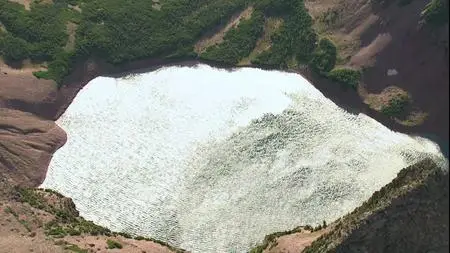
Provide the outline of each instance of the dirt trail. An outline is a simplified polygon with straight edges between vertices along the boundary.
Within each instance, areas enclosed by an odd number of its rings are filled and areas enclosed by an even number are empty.
[[[264,51],[269,50],[272,44],[271,39],[271,37],[283,23],[283,20],[280,18],[269,18],[265,20],[264,28],[262,37],[258,39],[258,40],[255,47],[248,57],[246,57],[239,62],[238,65],[241,66],[251,65],[251,60]]]
[[[26,10],[30,10],[30,7],[34,0],[9,0],[7,1],[18,3],[22,5],[23,5]],[[40,2],[44,3],[51,4],[54,2],[51,0],[44,0]]]
[[[68,35],[68,40],[64,48],[67,51],[71,51],[75,49],[75,41],[76,31],[78,27],[78,25],[72,22],[68,22],[66,25],[66,31]]]
[[[11,2],[15,2],[20,4],[24,6],[26,10],[30,10],[30,6],[33,1],[34,0],[8,0]]]
[[[246,20],[250,18],[252,13],[253,13],[254,9],[251,5],[244,10],[237,14],[233,16],[227,24],[226,26],[215,32],[211,35],[208,35],[203,38],[202,38],[196,43],[194,47],[196,53],[200,53],[204,51],[207,48],[216,44],[220,44],[222,42],[225,35],[230,29],[236,27],[239,23],[242,20]]]

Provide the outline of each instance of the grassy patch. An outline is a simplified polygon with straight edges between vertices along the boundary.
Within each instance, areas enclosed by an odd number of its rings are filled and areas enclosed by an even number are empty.
[[[15,37],[8,33],[2,33],[4,34],[0,34],[0,54],[4,58],[6,62],[10,62],[19,61],[23,60],[29,57],[29,50],[30,52],[28,45],[26,41],[20,38]]]
[[[395,97],[390,100],[389,103],[381,108],[381,112],[386,115],[394,117],[399,116],[404,113],[405,109],[409,105],[410,101],[409,97],[407,95],[403,94]]]
[[[67,199],[63,199],[62,195],[52,190],[42,190],[23,188],[16,187],[16,191],[18,195],[17,197],[20,202],[27,203],[34,207],[55,215],[55,219],[45,224],[45,234],[60,238],[69,235],[79,235],[83,234],[98,235],[110,235],[113,233],[108,229],[97,225],[90,221],[87,221],[77,215],[78,213],[75,208],[73,202]],[[58,199],[57,203],[49,204],[45,198],[45,194],[55,195]]]
[[[422,12],[421,15],[424,21],[428,24],[435,26],[440,26],[446,23],[448,23],[449,16],[448,1],[444,0],[432,0],[429,4],[428,3]]]
[[[77,253],[88,253],[88,250],[87,249],[83,249],[76,245],[72,244],[68,245],[67,244],[64,248],[65,250],[69,250]]]
[[[339,10],[335,9],[329,9],[318,17],[318,21],[324,25],[324,26],[329,27],[333,25],[338,21],[340,17]]]
[[[340,84],[345,88],[349,88],[356,89],[361,78],[361,72],[356,70],[343,68],[341,69],[334,69],[329,72],[327,76],[330,79]]]
[[[10,207],[8,206],[3,210],[7,213],[8,213],[12,214],[14,217],[18,218],[18,214]]]
[[[313,70],[320,74],[324,75],[333,69],[336,63],[337,57],[337,50],[335,45],[330,39],[326,38],[322,38],[319,42],[317,47],[313,54],[310,64]]]
[[[267,1],[261,1],[267,4],[259,8],[262,8],[267,16],[282,16],[284,21],[280,28],[271,37],[272,45],[270,49],[262,53],[252,60],[252,64],[282,68],[288,68],[288,62],[292,60],[293,55],[299,63],[308,63],[315,48],[316,39],[317,35],[312,28],[312,19],[304,5],[304,1],[286,0],[282,1],[268,0]]]
[[[222,43],[206,49],[206,51],[199,56],[204,59],[227,63],[228,64],[236,64],[243,58],[249,55],[255,46],[257,41],[261,36],[263,30],[264,20],[263,12],[258,11],[254,11],[250,19],[241,21],[237,27],[229,30],[225,35]]]
[[[121,249],[123,248],[122,244],[119,243],[119,242],[112,240],[108,239],[106,242],[109,249],[115,249],[113,248]]]

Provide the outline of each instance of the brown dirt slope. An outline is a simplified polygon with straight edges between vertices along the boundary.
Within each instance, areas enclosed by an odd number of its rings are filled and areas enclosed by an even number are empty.
[[[303,253],[328,252],[344,253],[363,252],[381,253],[386,252],[408,252],[415,253],[428,252],[443,253],[449,251],[449,174],[438,167],[430,160],[426,160],[402,170],[394,180],[379,191],[375,192],[370,199],[351,213],[336,221],[331,231],[314,242]]]
[[[183,251],[160,244],[144,237],[138,240],[129,238],[129,235],[115,233],[87,221],[80,217],[71,199],[54,192],[41,190],[12,187],[8,183],[0,179],[0,188],[1,192],[0,199],[0,253],[13,253],[31,252],[46,253],[73,252],[88,253],[99,252],[155,253],[170,253]],[[108,240],[117,242],[121,248],[111,248],[108,244]]]
[[[409,129],[427,133],[433,133],[448,141],[449,119],[448,115],[449,111],[448,32],[448,23],[440,27],[433,27],[429,25],[424,25],[421,19],[421,13],[425,6],[431,0],[414,0],[406,5],[401,5],[399,0],[381,0],[377,1],[359,0],[306,0],[305,3],[314,19],[316,30],[323,36],[328,36],[336,43],[339,50],[339,58],[338,65],[362,69],[363,73],[361,101],[369,102],[365,96],[372,94],[380,94],[387,88],[395,86],[407,92],[412,99],[412,105],[411,113],[423,113],[427,114],[425,121],[418,127]],[[411,122],[406,121],[407,125],[412,126]],[[403,120],[396,123],[402,124]]]
[[[66,133],[51,120],[43,120],[30,113],[15,110],[0,108],[0,177],[8,179],[10,183],[28,186],[35,186],[40,184],[45,179],[46,169],[54,152],[66,142]]]

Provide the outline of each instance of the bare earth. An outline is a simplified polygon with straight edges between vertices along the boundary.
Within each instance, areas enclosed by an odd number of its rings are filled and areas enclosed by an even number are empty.
[[[207,48],[216,44],[220,44],[222,42],[225,35],[230,29],[235,27],[238,25],[241,20],[245,20],[250,18],[253,11],[254,10],[252,6],[250,6],[241,12],[233,16],[226,26],[222,28],[218,31],[213,34],[208,35],[198,41],[194,47],[195,48],[195,52],[200,53],[204,51]]]
[[[90,253],[96,252],[100,253],[115,252],[138,253],[146,252],[151,253],[172,253],[173,251],[166,247],[150,241],[128,239],[121,236],[96,236],[88,235],[72,236],[68,235],[62,238],[57,238],[45,235],[43,226],[47,223],[55,218],[55,216],[45,211],[34,208],[26,203],[15,202],[10,200],[0,200],[0,253],[23,253],[27,252],[42,253],[74,252],[65,248],[75,244],[78,248],[87,250]],[[118,242],[122,245],[122,249],[109,249],[106,243],[108,239]]]
[[[391,86],[395,86],[406,92],[412,98],[414,110],[410,111],[409,120],[406,121],[395,119],[396,124],[409,127],[411,132],[433,133],[448,141],[449,113],[448,36],[448,25],[436,30],[421,24],[420,14],[429,0],[416,0],[405,6],[399,6],[394,0],[387,6],[383,7],[365,0],[308,0],[304,2],[315,20],[315,26],[321,35],[330,37],[337,45],[339,52],[338,65],[350,67],[364,70],[361,86],[365,91],[360,93],[360,101],[368,103],[370,108],[375,109],[380,108],[380,104],[370,104],[371,98]],[[321,20],[325,16],[331,17],[331,11],[336,11],[335,21],[327,24]],[[395,70],[395,75],[388,74],[390,70]]]
[[[258,40],[255,47],[248,57],[245,58],[241,60],[238,64],[240,66],[246,66],[251,65],[251,60],[255,58],[256,56],[264,51],[269,50],[271,47],[271,37],[278,29],[282,24],[283,20],[279,18],[269,18],[265,21],[263,33],[262,37]]]
[[[10,2],[14,2],[24,5],[24,6],[26,10],[30,10],[30,4],[34,1],[32,0],[9,0]]]
[[[277,238],[275,242],[267,247],[262,253],[297,253],[301,252],[314,241],[319,237],[329,231],[329,229],[324,229],[314,232],[304,231],[296,233],[290,234]]]
[[[31,3],[35,0],[8,0],[11,2],[15,2],[20,4],[23,5],[26,10],[30,10],[30,7]],[[40,2],[44,3],[53,3],[53,1],[51,0],[44,0]]]

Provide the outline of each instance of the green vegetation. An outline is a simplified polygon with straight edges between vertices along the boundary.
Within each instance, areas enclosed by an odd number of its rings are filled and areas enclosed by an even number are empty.
[[[83,249],[78,246],[73,244],[69,244],[64,247],[65,250],[69,250],[77,253],[88,253],[88,250],[87,249]]]
[[[357,248],[353,247],[356,239],[351,235],[371,233],[382,237],[391,227],[417,229],[411,236],[410,242],[401,234],[392,234],[389,241],[377,240],[371,237],[372,242],[382,243],[378,247],[389,247],[394,252],[411,252],[412,247],[417,250],[416,237],[424,238],[423,243],[418,247],[432,248],[428,240],[432,241],[438,238],[448,238],[438,230],[423,232],[424,226],[417,224],[415,220],[410,219],[408,208],[414,202],[420,215],[436,214],[443,211],[437,203],[442,203],[445,208],[445,199],[448,207],[448,182],[449,174],[445,172],[430,159],[426,158],[422,161],[401,170],[393,181],[374,193],[371,197],[355,210],[336,221],[332,230],[320,237],[304,250],[303,253],[357,252]],[[427,219],[426,228],[430,222],[438,228],[446,219],[435,218],[437,219]],[[370,239],[357,241],[362,245],[366,245]],[[388,221],[385,225],[380,227],[380,215],[382,220]],[[397,209],[403,207],[403,212]],[[361,227],[365,227],[362,232]]]
[[[319,42],[317,47],[313,54],[310,64],[314,71],[320,74],[325,74],[332,70],[336,64],[337,56],[337,50],[335,44],[331,40],[326,38],[322,38]]]
[[[278,31],[271,36],[272,46],[269,50],[265,51],[256,57],[252,62],[257,65],[269,66],[279,68],[285,68],[288,66],[288,62],[293,56],[298,62],[306,63],[310,60],[311,55],[315,48],[316,39],[317,35],[312,28],[312,19],[304,5],[304,1],[290,0],[277,1],[273,0],[266,0],[258,6],[264,10],[266,15],[282,16],[285,21]]]
[[[329,72],[327,76],[330,79],[341,84],[344,88],[349,88],[356,89],[360,79],[361,79],[361,72],[356,70],[343,68],[341,69],[334,69]]]
[[[18,61],[23,60],[29,57],[29,50],[28,45],[26,41],[20,38],[15,37],[9,34],[5,33],[5,34],[0,35],[0,52],[4,59],[8,62]]]
[[[432,25],[436,26],[440,26],[446,23],[448,23],[449,15],[448,0],[433,0],[428,4],[427,4],[425,8],[422,12],[421,15],[425,22]]]
[[[45,211],[54,215],[55,215],[55,219],[49,222],[44,226],[46,234],[59,238],[61,238],[67,235],[78,235],[86,233],[92,235],[111,235],[112,233],[109,229],[99,226],[90,221],[87,221],[80,217],[77,212],[73,203],[68,199],[64,198],[61,194],[51,190],[32,189],[16,187],[17,200],[21,202],[30,204],[31,206]],[[47,202],[46,196],[51,196],[53,195],[59,198],[58,202],[51,204]]]
[[[14,217],[18,218],[18,214],[10,207],[8,206],[3,210],[7,213],[8,213],[12,214]]]
[[[25,220],[19,219],[19,215],[9,206],[8,206],[3,210],[7,213],[8,213],[12,214],[17,221],[23,225],[25,229],[29,232],[31,232],[31,229],[28,222]]]
[[[18,220],[20,224],[21,223],[29,233],[30,231],[31,233],[31,229],[29,223],[25,220]]]
[[[73,22],[79,22],[79,13],[73,10],[67,8],[67,1],[55,1],[55,4],[47,4],[36,1],[31,4],[30,11],[25,10],[22,5],[5,0],[0,0],[0,21],[5,27],[7,32],[0,34],[0,55],[8,62],[16,62],[25,59],[30,59],[35,62],[49,62],[47,75],[39,74],[36,76],[55,80],[59,83],[64,76],[68,74],[67,70],[69,61],[67,57],[63,56],[65,54],[64,47],[66,45],[68,38],[66,31],[66,23],[70,21]]]
[[[229,64],[236,64],[243,58],[249,55],[255,46],[257,41],[261,36],[263,30],[264,18],[263,12],[255,11],[249,20],[242,20],[237,27],[232,29],[225,34],[223,43],[214,46],[207,49],[200,57],[209,60],[223,62]]]
[[[45,209],[45,201],[43,197],[32,189],[16,187],[16,192],[18,195],[17,197],[20,202],[25,202],[38,209]]]
[[[338,19],[339,19],[340,15],[339,11],[335,9],[329,9],[318,17],[318,21],[326,25],[327,26],[331,26],[335,24]]]
[[[123,245],[118,242],[113,240],[108,239],[106,242],[108,246],[109,249],[113,249],[115,248],[122,249]]]
[[[408,95],[404,94],[396,96],[389,101],[388,105],[386,105],[381,108],[381,112],[386,115],[392,117],[399,116],[403,113],[410,102]]]
[[[130,234],[123,232],[119,232],[114,234],[120,235],[124,237],[129,239],[133,238]]]
[[[267,18],[282,18],[282,25],[270,36],[271,48],[255,56],[251,62],[256,65],[283,69],[302,64],[309,64],[315,71],[347,86],[356,87],[359,73],[346,70],[332,70],[336,64],[337,50],[331,39],[323,38],[316,43],[318,37],[312,27],[313,22],[302,0],[163,0],[157,10],[152,1],[144,0],[127,1],[121,0],[55,0],[50,4],[35,0],[28,12],[22,5],[5,0],[0,0],[0,20],[7,32],[0,32],[0,54],[8,62],[15,62],[30,59],[34,62],[45,62],[46,70],[32,73],[38,78],[55,80],[60,86],[77,61],[82,61],[88,57],[96,56],[114,64],[120,64],[135,60],[151,57],[158,58],[198,58],[233,65],[249,55],[255,47],[257,41],[262,35],[264,23]],[[249,20],[242,20],[237,27],[232,28],[225,34],[223,42],[208,48],[198,57],[194,51],[194,44],[204,35],[219,25],[223,25],[236,13],[251,5],[255,8]],[[76,24],[74,47],[67,47],[69,35],[66,27],[69,23]],[[70,8],[68,4],[80,6],[82,13]],[[333,12],[327,20],[332,23],[338,13]]]
[[[154,9],[152,1],[144,0],[127,1],[119,0],[103,0],[83,1],[55,0],[53,4],[42,3],[38,1],[33,3],[29,12],[22,5],[5,0],[0,0],[0,21],[5,27],[8,32],[0,34],[0,53],[6,60],[16,61],[28,58],[37,62],[48,61],[48,71],[38,72],[34,75],[40,78],[52,79],[60,83],[73,67],[72,63],[78,59],[89,56],[99,56],[112,63],[117,64],[147,57],[180,57],[193,55],[193,44],[208,30],[227,21],[236,11],[245,8],[249,0],[193,0],[167,0],[162,2],[160,10]],[[69,38],[65,28],[68,22],[79,24],[75,36],[75,50],[68,52],[64,48]],[[68,4],[77,5],[82,9],[81,13],[68,7]],[[12,45],[21,45],[13,48]]]
[[[200,36],[210,28],[216,26],[229,19],[234,12],[245,7],[247,0],[236,0],[232,1],[218,0],[195,1],[183,0],[171,0],[163,1],[159,11],[152,8],[152,1],[142,0],[133,1],[113,0],[90,1],[83,6],[83,21],[79,28],[79,37],[77,45],[79,52],[86,55],[95,54],[104,58],[113,63],[119,63],[146,57],[159,57],[168,55],[174,52],[189,52],[193,45]]]
[[[55,218],[44,225],[45,234],[57,238],[62,238],[68,235],[72,236],[89,234],[95,236],[99,235],[112,236],[122,236],[126,238],[133,238],[130,234],[122,232],[113,232],[106,228],[96,225],[92,221],[88,221],[79,216],[74,204],[70,199],[66,198],[61,194],[51,189],[35,189],[15,187],[13,198],[22,203],[27,203],[31,206],[41,210],[43,210],[55,216]],[[175,252],[185,252],[184,250],[178,249],[164,242],[150,238],[139,236],[133,239],[151,241],[163,245]],[[5,212],[11,213],[18,219],[19,215],[10,207],[6,207]],[[25,221],[21,222],[24,226],[28,225]],[[70,250],[77,252],[74,248]],[[84,252],[82,248],[80,252]],[[47,200],[52,199],[52,201]]]
[[[263,240],[262,244],[258,245],[250,250],[249,253],[262,253],[270,244],[275,243],[276,239],[281,236],[290,234],[297,233],[302,231],[302,227],[298,227],[291,230],[280,232],[276,232],[265,236],[264,240]],[[311,228],[311,226],[307,225],[308,226],[304,226],[303,229],[308,230],[307,228]]]

